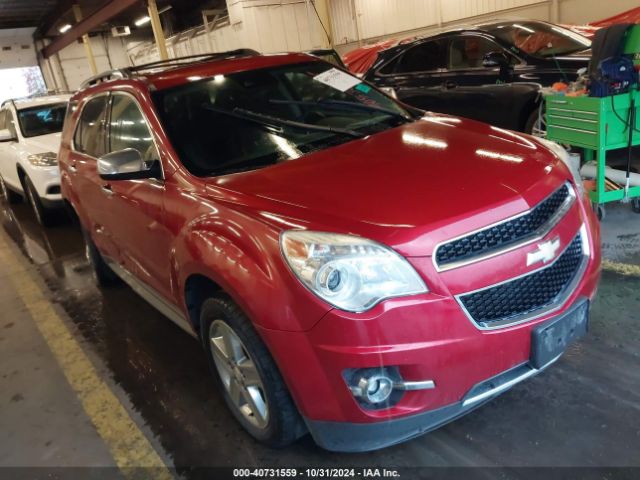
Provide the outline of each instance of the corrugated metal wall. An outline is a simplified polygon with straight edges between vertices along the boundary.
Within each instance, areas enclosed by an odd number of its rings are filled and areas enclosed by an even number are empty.
[[[216,51],[223,51],[241,48],[251,48],[267,53],[289,51],[301,51],[328,47],[327,38],[312,7],[304,0],[239,0],[229,3],[229,8],[234,12],[231,23],[206,33],[202,27],[185,32],[168,39],[168,47],[170,56],[181,56]],[[157,48],[150,42],[142,44],[130,45],[128,49],[132,62],[138,64],[158,59]]]
[[[469,18],[536,4],[548,4],[548,0],[386,0],[330,0],[330,8],[335,44],[340,45],[354,42],[437,25],[444,23],[457,22]]]
[[[443,22],[449,22],[471,17],[483,15],[489,13],[521,7],[538,3],[546,3],[539,0],[462,0],[453,2],[445,0],[441,1],[442,15]]]

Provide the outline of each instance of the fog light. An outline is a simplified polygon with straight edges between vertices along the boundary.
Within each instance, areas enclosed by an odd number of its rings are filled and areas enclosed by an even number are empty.
[[[393,390],[393,380],[387,376],[381,375],[375,375],[368,378],[362,377],[358,383],[361,398],[369,403],[374,404],[381,403],[387,400],[390,396]]]
[[[344,377],[351,392],[360,403],[368,408],[383,408],[388,407],[396,403],[403,393],[394,391],[394,387],[401,379],[395,367],[383,367],[381,368],[368,368],[352,370],[345,370]]]
[[[388,367],[349,369],[344,370],[343,375],[349,389],[360,405],[367,409],[380,409],[392,407],[401,400],[405,392],[436,389],[434,380],[404,381],[397,366]]]

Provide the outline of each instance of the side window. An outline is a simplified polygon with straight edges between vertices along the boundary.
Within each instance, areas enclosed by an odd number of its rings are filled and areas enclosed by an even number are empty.
[[[433,71],[446,67],[444,42],[440,40],[425,42],[411,48],[401,56],[395,68],[395,73],[407,73]]]
[[[1,110],[0,111],[0,130],[5,129],[6,127],[6,111],[7,110],[3,109]]]
[[[83,109],[74,135],[74,145],[76,150],[96,158],[106,154],[105,122],[108,100],[107,94],[88,100]]]
[[[479,68],[483,67],[483,60],[485,55],[492,52],[505,50],[494,42],[485,38],[477,36],[460,36],[451,40],[449,51],[448,65],[449,69],[454,70],[474,68]]]
[[[138,150],[145,161],[159,160],[159,156],[153,140],[152,134],[145,118],[135,101],[128,96],[115,94],[112,101],[110,120],[109,139],[109,151],[112,152],[130,148]]]

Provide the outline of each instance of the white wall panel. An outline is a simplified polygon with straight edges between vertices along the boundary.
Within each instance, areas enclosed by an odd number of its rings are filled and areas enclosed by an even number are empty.
[[[451,22],[460,20],[471,17],[479,16],[501,11],[522,7],[539,3],[548,3],[540,0],[470,0],[446,1],[441,1],[442,15],[443,22]]]
[[[59,57],[69,89],[74,90],[78,88],[82,82],[92,75],[86,55],[84,45],[80,42],[75,42],[58,52]],[[99,37],[90,37],[90,41],[98,72],[105,71],[116,67],[112,62],[110,56],[107,56],[104,41]],[[117,44],[112,44],[110,51],[115,50]],[[124,67],[128,65],[124,64],[116,66],[120,67]]]
[[[357,41],[358,39],[354,13],[352,7],[352,0],[330,0],[329,7],[334,40],[334,44],[345,44]]]
[[[11,68],[35,66],[37,65],[36,55],[32,37],[34,28],[20,28],[18,29],[8,29],[0,30],[0,68]]]
[[[361,38],[369,38],[393,34],[399,31],[405,31],[437,24],[439,20],[439,0],[356,0],[356,8]]]

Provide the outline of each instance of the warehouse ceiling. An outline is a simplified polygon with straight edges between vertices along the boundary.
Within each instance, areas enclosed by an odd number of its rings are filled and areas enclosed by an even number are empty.
[[[58,0],[0,0],[0,29],[31,27],[38,26],[45,16],[55,8]]]
[[[27,27],[38,27],[38,36],[45,37],[54,37],[60,34],[59,28],[66,24],[74,25],[75,21],[71,9],[74,2],[80,5],[83,15],[87,16],[104,6],[118,0],[0,0],[0,29]],[[162,16],[164,26],[171,31],[176,32],[190,28],[202,22],[201,10],[223,8],[227,5],[225,0],[157,0],[158,10],[165,10]],[[96,28],[96,31],[107,31],[113,26],[120,26],[129,25],[132,30],[136,30],[134,21],[146,14],[146,2],[141,0],[138,5],[132,7]],[[147,24],[142,30],[149,29]]]

